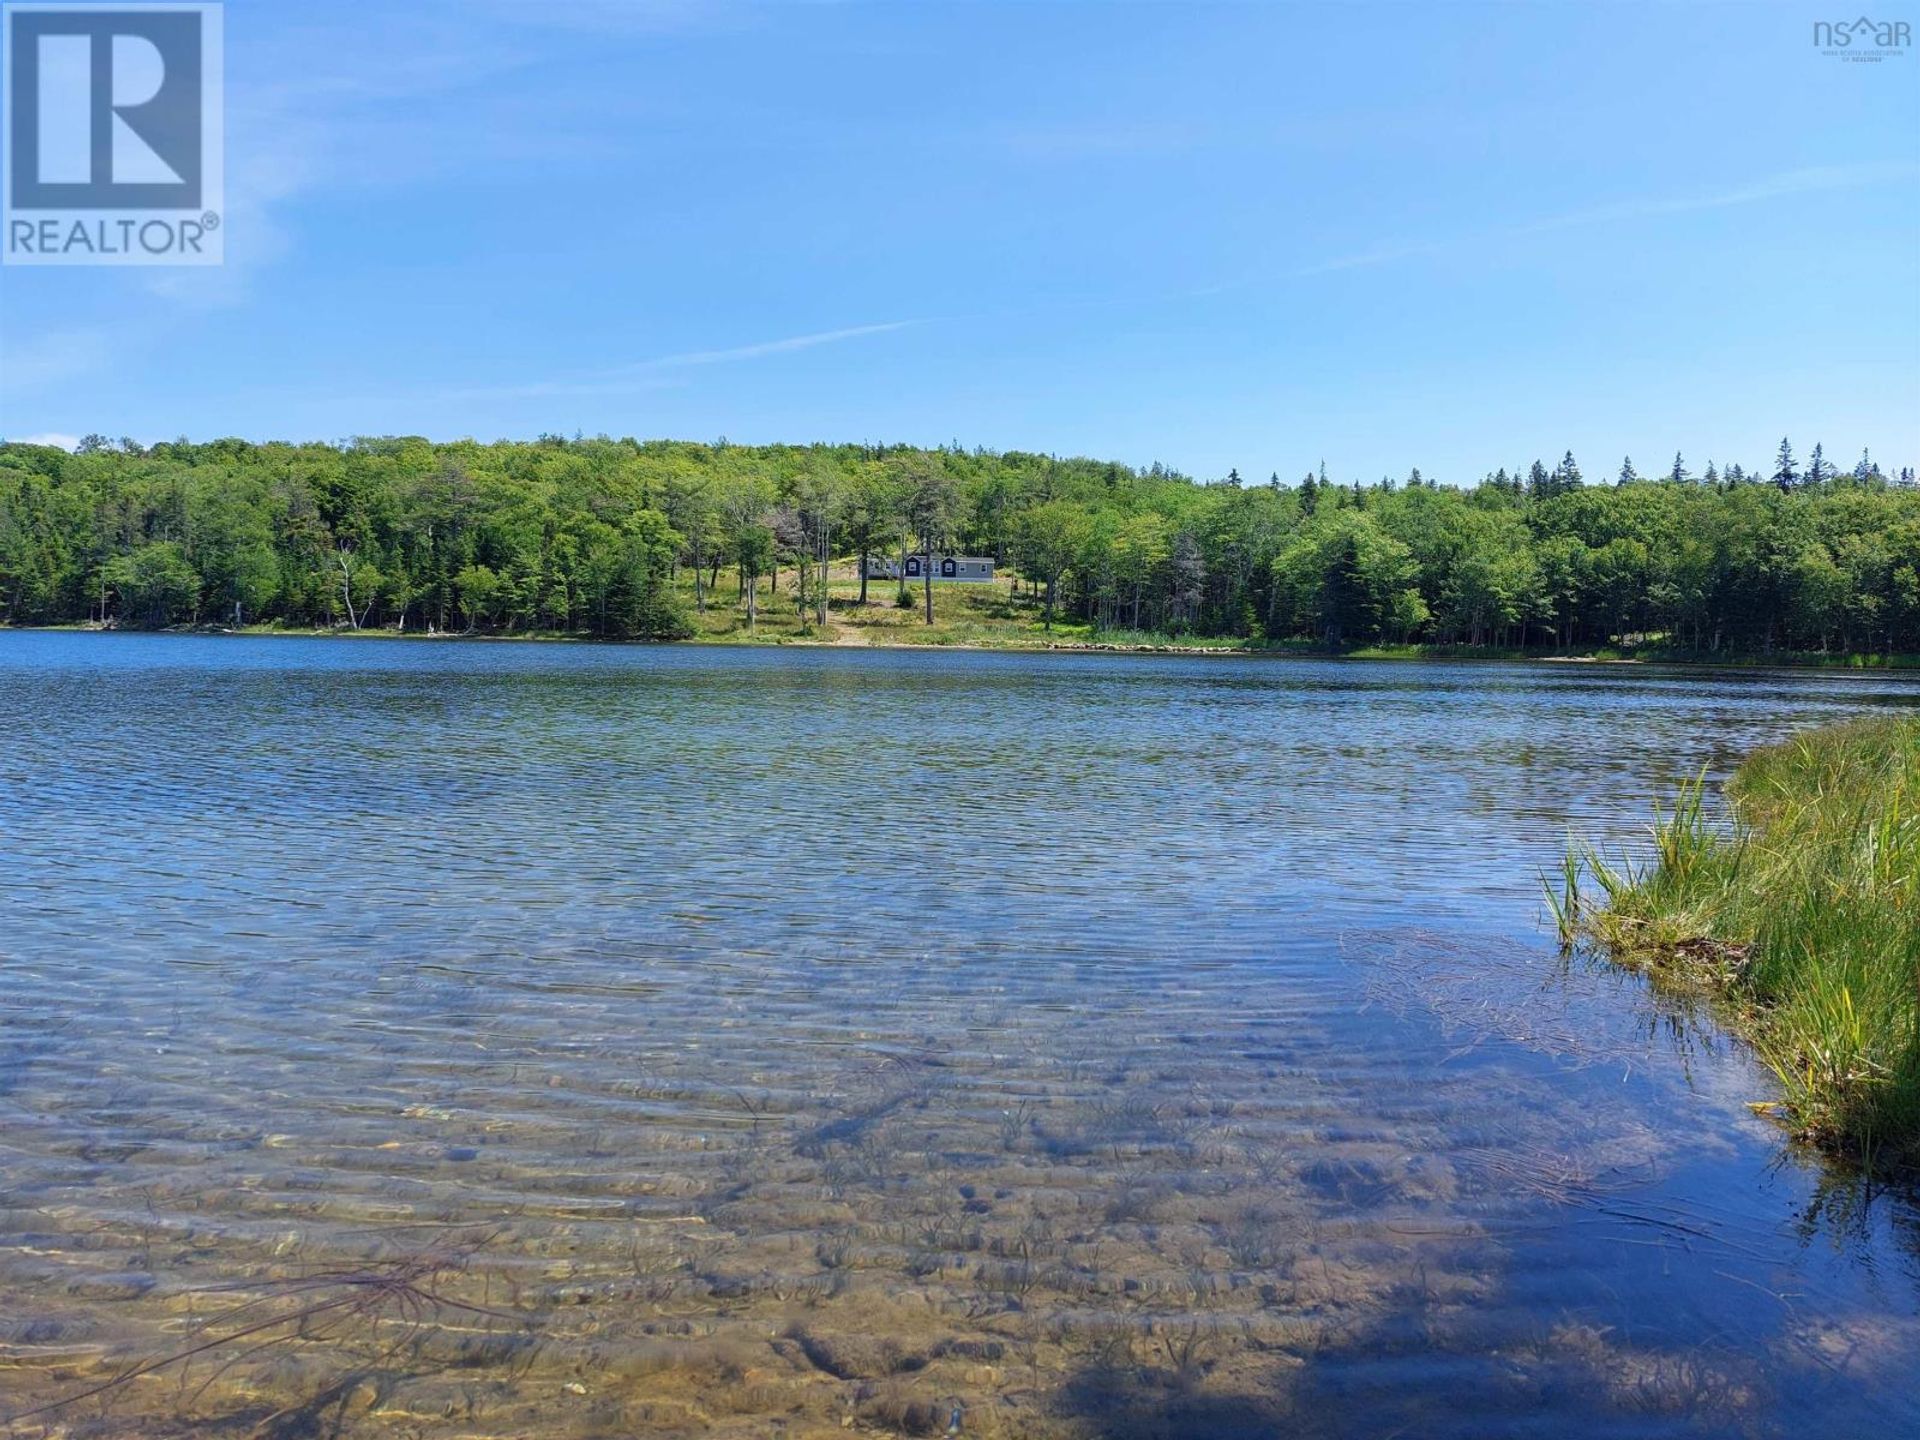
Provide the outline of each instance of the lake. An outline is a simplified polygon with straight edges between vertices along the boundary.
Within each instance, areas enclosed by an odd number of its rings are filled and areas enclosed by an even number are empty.
[[[1878,706],[1920,706],[1920,679],[1642,668],[0,633],[0,1420],[18,1435],[502,1436],[1788,1436],[1920,1433],[1920,1218],[1911,1201],[1826,1176],[1756,1111],[1771,1082],[1712,1020],[1554,942],[1540,896],[1571,832],[1633,847],[1676,781],[1797,729]]]

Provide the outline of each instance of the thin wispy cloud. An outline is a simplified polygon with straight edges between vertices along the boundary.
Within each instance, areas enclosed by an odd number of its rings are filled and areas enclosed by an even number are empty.
[[[115,353],[116,334],[111,328],[84,326],[44,332],[22,341],[0,335],[0,363],[8,389],[27,389],[74,379],[104,366]]]
[[[222,219],[228,234],[225,263],[211,267],[138,269],[103,278],[133,301],[110,324],[66,329],[26,342],[0,345],[8,390],[24,391],[97,375],[119,360],[146,356],[200,314],[247,305],[255,299],[259,277],[297,253],[296,235],[280,216],[286,207],[326,188],[369,184],[384,175],[382,146],[369,142],[366,126],[346,118],[474,87],[531,62],[502,39],[467,42],[452,12],[433,20],[387,17],[377,29],[356,19],[354,29],[325,21],[229,52],[231,75],[225,92],[226,190]],[[382,138],[404,132],[387,123]]]
[[[786,354],[903,330],[926,322],[912,319],[838,328],[731,347],[671,354],[546,380],[510,384],[460,388],[435,392],[440,399],[522,399],[618,395],[666,388],[680,383],[671,372],[688,368],[726,364]]]
[[[565,3],[528,4],[521,0],[448,0],[447,8],[464,20],[470,20],[477,10],[483,20],[529,28],[547,28],[613,38],[640,37],[737,30],[752,27],[759,19],[753,6],[702,0],[569,0]]]
[[[1920,165],[1906,162],[1871,162],[1848,165],[1797,169],[1745,184],[1689,195],[1628,200],[1540,219],[1519,228],[1522,234],[1721,209],[1822,192],[1841,191],[1920,179]]]
[[[1457,242],[1436,241],[1379,247],[1304,265],[1287,272],[1289,278],[1303,278],[1346,270],[1371,267],[1436,253]],[[1233,287],[1220,285],[1205,293],[1213,293]]]
[[[1285,272],[1285,279],[1301,279],[1430,256],[1495,239],[1731,207],[1820,192],[1842,191],[1920,178],[1920,165],[1892,162],[1801,169],[1692,195],[1638,198],[1441,239],[1384,245],[1299,266]],[[903,320],[841,328],[732,347],[673,354],[563,378],[510,385],[474,387],[439,392],[441,399],[494,399],[607,396],[663,389],[675,383],[669,373],[677,369],[744,361],[903,330],[928,322]],[[1268,277],[1250,277],[1171,293],[1163,299],[1203,299],[1261,284]],[[1013,313],[1032,315],[1065,308],[1104,308],[1138,302],[1139,296],[1124,296],[1051,306],[1023,307]]]
[[[551,398],[580,398],[630,395],[671,388],[677,383],[663,376],[610,376],[599,378],[582,377],[441,388],[427,393],[423,398],[442,401],[495,400],[529,400]],[[388,398],[367,396],[362,399]]]
[[[1005,141],[1008,149],[1024,158],[1051,161],[1076,161],[1171,156],[1197,148],[1205,138],[1198,128],[1188,123],[1144,120],[1066,125],[1015,131]]]
[[[519,0],[484,0],[494,23],[475,23],[483,0],[435,0],[412,10],[390,11],[370,18],[356,11],[349,25],[323,8],[286,28],[230,48],[225,104],[227,245],[225,264],[211,268],[144,271],[127,282],[182,312],[207,312],[243,306],[255,300],[263,275],[300,255],[301,228],[283,218],[289,207],[321,197],[422,185],[441,175],[536,159],[549,163],[564,150],[585,148],[548,110],[541,131],[501,111],[495,92],[505,79],[536,69],[552,48],[535,48],[525,38],[538,29],[595,30],[637,38],[693,30],[709,23],[696,0],[589,0],[564,6],[527,6]],[[178,320],[163,310],[134,339],[149,340]],[[464,95],[472,104],[450,119],[443,108]],[[474,109],[493,106],[491,123],[476,123]]]
[[[657,369],[725,363],[808,349],[866,336],[894,332],[922,323],[916,320],[904,320],[842,328],[729,348],[671,355],[640,363],[638,369]]]
[[[1906,162],[1870,162],[1839,166],[1802,168],[1750,182],[1688,195],[1636,198],[1432,241],[1383,246],[1304,265],[1287,272],[1288,278],[1304,278],[1343,270],[1372,267],[1435,254],[1492,240],[1735,207],[1816,193],[1843,191],[1920,179],[1920,165]]]

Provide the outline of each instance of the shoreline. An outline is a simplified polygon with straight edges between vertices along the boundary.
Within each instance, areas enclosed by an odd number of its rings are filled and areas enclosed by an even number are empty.
[[[0,627],[0,633],[93,634],[219,638],[281,638],[361,641],[718,648],[925,651],[959,651],[989,653],[1126,655],[1285,660],[1412,662],[1460,664],[1542,664],[1621,667],[1662,667],[1719,670],[1813,671],[1837,674],[1885,674],[1920,670],[1920,655],[1886,656],[1856,653],[1788,658],[1746,655],[1717,657],[1707,654],[1618,655],[1551,651],[1490,652],[1484,647],[1460,647],[1457,654],[1442,646],[1361,647],[1345,652],[1289,646],[1152,644],[1122,642],[1009,640],[1003,643],[932,639],[919,641],[855,638],[842,628],[829,639],[806,636],[737,637],[730,635],[692,636],[670,640],[618,639],[560,632],[494,634],[367,629],[199,626],[131,629],[93,624]]]
[[[1752,751],[1739,763],[1710,814],[1704,777],[1683,784],[1670,808],[1655,807],[1655,856],[1644,863],[1607,861],[1592,844],[1575,844],[1546,895],[1565,946],[1589,945],[1614,964],[1647,974],[1656,987],[1705,998],[1773,1073],[1782,1098],[1750,1107],[1781,1119],[1791,1133],[1829,1156],[1909,1179],[1920,1177],[1920,1046],[1915,1039],[1914,978],[1920,923],[1905,895],[1920,868],[1920,834],[1909,811],[1920,775],[1920,718],[1892,714],[1828,725]]]

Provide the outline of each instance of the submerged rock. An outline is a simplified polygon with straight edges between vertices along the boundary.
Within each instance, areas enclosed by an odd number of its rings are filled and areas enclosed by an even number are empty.
[[[828,1333],[802,1327],[792,1335],[810,1362],[818,1368],[840,1379],[859,1380],[876,1379],[904,1371],[922,1368],[926,1362],[923,1356],[908,1354],[894,1339],[862,1334]]]
[[[155,1287],[156,1279],[151,1273],[136,1271],[123,1271],[76,1276],[68,1280],[66,1288],[69,1294],[95,1300],[129,1300],[141,1298]]]

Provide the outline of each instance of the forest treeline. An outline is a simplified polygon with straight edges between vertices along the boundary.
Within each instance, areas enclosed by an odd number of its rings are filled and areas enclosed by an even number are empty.
[[[1594,484],[1572,458],[1489,474],[1471,488],[1439,487],[1419,474],[1369,485],[1329,483],[1322,470],[1293,482],[1196,481],[1170,471],[1025,453],[856,446],[754,446],[575,438],[489,444],[367,437],[343,444],[113,443],[92,436],[77,451],[0,443],[0,619],[12,624],[98,622],[138,628],[245,623],[667,638],[688,633],[690,608],[765,605],[766,581],[824,620],[829,560],[932,546],[990,555],[1023,580],[1037,617],[1186,635],[1310,640],[1336,646],[1378,641],[1576,647],[1652,641],[1702,652],[1920,652],[1920,495],[1910,471],[1888,477],[1869,459],[1838,470],[1817,446],[1802,465],[1784,440],[1772,468],[1690,471],[1681,456],[1664,475],[1643,479],[1630,463]]]

